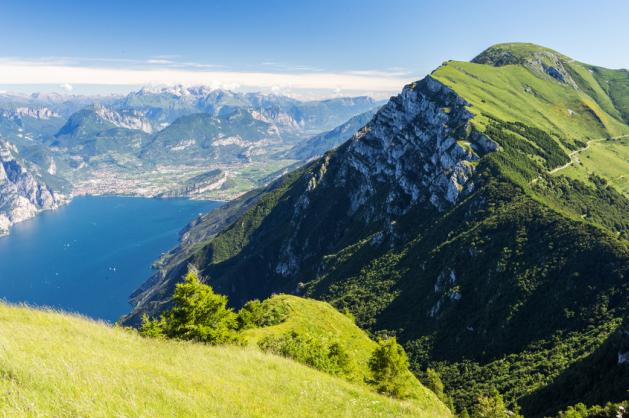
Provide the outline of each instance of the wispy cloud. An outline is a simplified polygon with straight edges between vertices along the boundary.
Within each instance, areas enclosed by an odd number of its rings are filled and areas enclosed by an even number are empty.
[[[72,92],[73,88],[73,86],[72,85],[68,83],[65,83],[60,85],[60,88],[66,92]]]
[[[142,61],[138,60],[84,59],[79,62],[71,58],[65,57],[34,60],[27,60],[12,58],[0,58],[0,84],[50,84],[67,86],[88,85],[108,85],[112,86],[127,85],[165,84],[206,85],[237,88],[244,86],[272,91],[325,90],[337,95],[344,91],[359,92],[371,92],[380,96],[399,91],[404,84],[414,79],[409,73],[398,69],[390,71],[362,70],[343,72],[331,72],[304,66],[291,66],[269,62],[261,69],[242,71],[230,70],[211,64],[180,62],[164,57],[155,57]]]
[[[171,60],[165,59],[150,59],[145,61],[149,64],[171,64],[175,63]]]

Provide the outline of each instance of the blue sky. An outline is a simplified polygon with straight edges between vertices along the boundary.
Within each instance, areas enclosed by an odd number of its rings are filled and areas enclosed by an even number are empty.
[[[84,91],[117,91],[134,87],[146,80],[150,83],[202,83],[239,89],[277,90],[288,93],[329,95],[360,92],[382,95],[392,93],[407,82],[425,75],[446,59],[468,60],[491,44],[509,41],[528,41],[548,46],[582,61],[615,68],[629,68],[629,2],[617,0],[581,1],[424,1],[420,0],[344,1],[189,1],[165,2],[121,1],[22,1],[1,0],[0,8],[0,88],[35,89],[40,85]]]

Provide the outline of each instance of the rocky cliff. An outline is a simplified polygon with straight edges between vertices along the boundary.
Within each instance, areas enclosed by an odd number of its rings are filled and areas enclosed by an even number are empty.
[[[9,143],[0,141],[0,235],[6,235],[12,225],[30,218],[44,210],[55,209],[64,202],[64,197],[55,193],[43,182],[35,172],[30,172],[25,162],[20,160],[16,147]]]

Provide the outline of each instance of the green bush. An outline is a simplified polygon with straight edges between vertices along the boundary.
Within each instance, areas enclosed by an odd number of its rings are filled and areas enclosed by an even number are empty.
[[[521,417],[517,410],[514,412],[509,410],[506,405],[503,398],[497,390],[493,389],[489,395],[482,395],[477,398],[477,403],[475,406],[473,416],[475,418],[516,418]]]
[[[574,406],[571,406],[565,411],[559,413],[559,418],[611,418],[624,417],[629,415],[629,400],[621,403],[615,404],[609,403],[603,407],[601,406],[593,406],[589,408],[581,402]]]
[[[272,353],[289,358],[325,372],[336,375],[349,375],[353,370],[354,366],[349,356],[343,347],[335,341],[329,344],[307,333],[301,333],[294,330],[280,335],[269,335],[259,341],[258,344],[263,351]]]
[[[373,378],[371,383],[375,385],[378,391],[399,398],[404,398],[409,396],[410,380],[412,376],[408,368],[409,362],[406,354],[402,346],[398,344],[395,337],[379,340],[379,347],[376,348],[369,361],[369,367],[372,373]]]
[[[140,331],[142,335],[150,337],[165,337],[184,340],[191,340],[211,344],[217,344],[239,342],[240,337],[236,330],[236,315],[231,309],[227,308],[227,297],[214,293],[211,287],[201,282],[194,272],[189,272],[182,283],[177,284],[173,299],[174,306],[170,310],[163,312],[159,319],[152,320],[145,316]]]
[[[425,373],[425,377],[422,379],[422,383],[429,389],[434,392],[437,396],[449,409],[454,410],[453,400],[445,393],[445,387],[438,372],[432,368],[428,368]]]
[[[244,305],[238,313],[237,322],[237,326],[239,330],[276,325],[285,321],[288,316],[288,308],[285,304],[279,303],[271,299],[267,299],[262,302],[256,299],[248,302]]]

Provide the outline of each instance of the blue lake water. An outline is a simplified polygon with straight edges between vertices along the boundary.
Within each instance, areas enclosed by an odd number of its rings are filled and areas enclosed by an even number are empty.
[[[49,306],[113,322],[129,311],[128,296],[152,274],[151,264],[164,252],[177,245],[180,230],[200,213],[219,207],[219,202],[178,199],[155,199],[107,196],[103,197],[77,197],[68,205],[55,211],[45,212],[35,218],[14,226],[7,237],[0,238],[0,298],[10,301]]]

